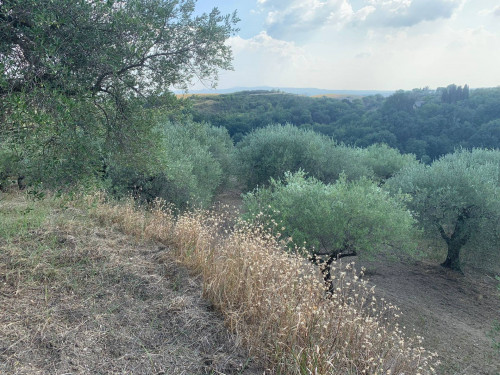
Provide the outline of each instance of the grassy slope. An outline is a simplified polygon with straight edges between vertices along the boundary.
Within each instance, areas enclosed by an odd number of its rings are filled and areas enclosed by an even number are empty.
[[[34,202],[19,194],[0,195],[0,294],[0,374],[110,374],[169,374],[238,373],[251,360],[235,347],[233,339],[224,328],[222,319],[202,297],[199,279],[191,277],[172,257],[168,249],[124,234],[115,228],[102,226],[98,220],[89,216],[87,211],[73,207],[63,200],[46,199]],[[258,372],[250,367],[240,372],[250,374]]]
[[[99,373],[166,374],[240,373],[253,374],[264,372],[235,347],[235,339],[228,334],[221,318],[204,298],[210,298],[225,315],[225,322],[238,332],[237,343],[243,342],[265,359],[269,346],[276,342],[271,335],[286,330],[290,346],[301,345],[301,329],[289,331],[282,316],[273,317],[280,307],[292,303],[301,306],[301,314],[307,314],[311,306],[306,297],[283,292],[292,290],[296,281],[310,287],[316,282],[300,279],[300,271],[286,266],[291,259],[279,257],[258,246],[273,244],[253,238],[236,237],[227,243],[222,242],[194,216],[187,217],[173,226],[168,216],[147,217],[127,206],[91,205],[50,198],[35,202],[20,194],[0,195],[0,305],[3,309],[0,318],[0,373],[13,374]],[[432,305],[429,292],[422,289],[421,296],[401,287],[395,292],[393,286],[402,286],[407,278],[420,291],[419,282],[412,279],[414,271],[404,269],[402,280],[392,283],[393,265],[383,270],[379,264],[374,280],[388,299],[402,305],[408,316],[403,323],[418,326],[412,319],[423,319],[424,334],[434,349],[445,347],[443,361],[451,360],[437,372],[447,374],[496,373],[491,351],[477,340],[461,331],[453,336],[454,323],[447,327],[437,325],[443,334],[431,332],[434,327],[429,320],[448,319],[444,314],[456,314],[442,306],[439,298]],[[365,325],[359,326],[347,324],[345,334],[353,341],[340,346],[345,352],[334,349],[335,354],[357,353],[350,359],[359,366],[370,362],[369,351],[364,357],[363,337],[349,336],[360,330],[379,329]],[[285,360],[303,360],[302,365],[309,366],[306,361],[322,359],[311,354],[329,355],[313,345],[309,354],[307,345],[291,355],[284,353],[274,365],[284,373],[299,373],[301,364],[294,372]],[[484,303],[494,304],[482,294],[480,302],[465,301],[465,283],[452,299],[462,306],[453,307],[470,315],[472,324],[478,312],[485,312]],[[317,332],[311,327],[305,332],[311,343],[331,342],[330,332]],[[426,270],[421,277],[432,291],[437,288],[436,280],[443,279],[441,273],[434,278]],[[203,297],[200,277],[192,277],[179,262],[185,263],[204,278]],[[433,315],[425,316],[429,304],[442,309]],[[456,282],[447,278],[447,295],[451,293]],[[332,314],[322,324],[338,324]],[[264,301],[272,305],[270,310],[259,304]],[[292,323],[298,315],[285,315]],[[416,373],[414,368],[406,368],[407,374]],[[238,268],[228,268],[227,259]],[[215,258],[211,244],[217,243]],[[327,302],[328,312],[336,307]],[[270,262],[262,262],[263,257],[270,257]],[[484,318],[476,323],[484,327]]]

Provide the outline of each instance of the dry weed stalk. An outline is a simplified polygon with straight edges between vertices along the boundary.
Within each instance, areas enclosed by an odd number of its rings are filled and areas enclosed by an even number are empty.
[[[129,233],[160,241],[173,247],[180,261],[203,276],[204,293],[224,315],[229,326],[250,351],[267,360],[271,367],[271,373],[290,374],[434,374],[435,356],[421,347],[422,338],[409,339],[397,324],[392,324],[392,318],[398,316],[397,307],[376,300],[373,290],[360,278],[352,265],[336,265],[333,270],[334,292],[329,294],[316,267],[305,261],[303,257],[285,252],[283,244],[262,228],[240,225],[233,230],[224,229],[224,217],[219,214],[201,211],[186,213],[174,219],[171,210],[163,210],[162,202],[157,202],[151,211],[134,208],[132,202],[122,205],[98,204],[94,213],[103,220],[116,224]]]

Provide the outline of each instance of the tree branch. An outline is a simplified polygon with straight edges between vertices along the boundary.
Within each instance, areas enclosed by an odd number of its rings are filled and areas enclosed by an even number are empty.
[[[164,52],[152,54],[143,57],[137,62],[123,67],[119,70],[115,72],[109,71],[102,73],[98,78],[96,82],[91,89],[92,92],[96,92],[101,91],[101,87],[103,82],[110,76],[116,76],[118,77],[131,70],[145,66],[146,62],[152,59],[159,57],[168,57],[176,55],[182,53],[188,52],[191,48],[185,48],[174,52]]]
[[[438,225],[438,228],[441,236],[445,241],[448,245],[450,241],[450,238],[446,233],[441,225]]]

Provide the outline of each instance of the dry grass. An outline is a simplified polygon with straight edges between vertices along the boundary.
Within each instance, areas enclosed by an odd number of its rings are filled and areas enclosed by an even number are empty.
[[[21,194],[1,194],[0,203],[0,374],[177,374],[252,374],[264,372],[248,368],[250,360],[235,344],[233,337],[229,335],[220,316],[203,297],[198,279],[191,276],[176,260],[167,247],[143,241],[139,237],[156,238],[147,225],[141,226],[140,215],[124,208],[122,222],[134,229],[135,238],[114,228],[101,226],[98,220],[89,218],[87,204],[49,197],[41,201],[33,202]],[[155,225],[167,228],[171,220],[166,221],[162,212],[157,212]]]
[[[104,224],[117,225],[126,232],[142,238],[151,238],[172,246],[178,259],[202,277],[204,294],[224,314],[227,324],[243,344],[269,364],[269,373],[286,374],[434,374],[435,356],[421,347],[421,338],[409,339],[393,319],[398,317],[398,310],[393,306],[376,300],[373,292],[350,265],[334,268],[335,294],[328,295],[316,268],[304,261],[302,257],[283,252],[283,245],[262,229],[241,225],[234,230],[227,230],[223,215],[199,211],[182,215],[177,218],[157,204],[151,211],[134,208],[131,202],[119,205],[98,202],[92,212]]]
[[[364,97],[362,95],[358,95],[340,94],[335,94],[331,93],[333,94],[322,94],[311,96],[313,98],[325,98],[344,99],[360,99]]]

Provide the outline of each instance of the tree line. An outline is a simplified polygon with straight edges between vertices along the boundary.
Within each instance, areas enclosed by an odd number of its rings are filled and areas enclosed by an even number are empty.
[[[386,98],[379,95],[356,98],[337,99],[324,97],[314,98],[277,92],[245,92],[206,97],[198,96],[191,96],[193,118],[197,121],[206,121],[215,126],[225,127],[236,142],[253,129],[260,128],[273,123],[290,123],[302,128],[311,129],[332,137],[339,142],[355,146],[364,147],[378,143],[384,143],[405,153],[413,153],[421,160],[427,163],[453,151],[458,147],[471,148],[500,148],[500,88],[477,89],[471,90],[467,86],[450,85],[436,90],[422,89],[415,89],[411,91],[399,91]]]

